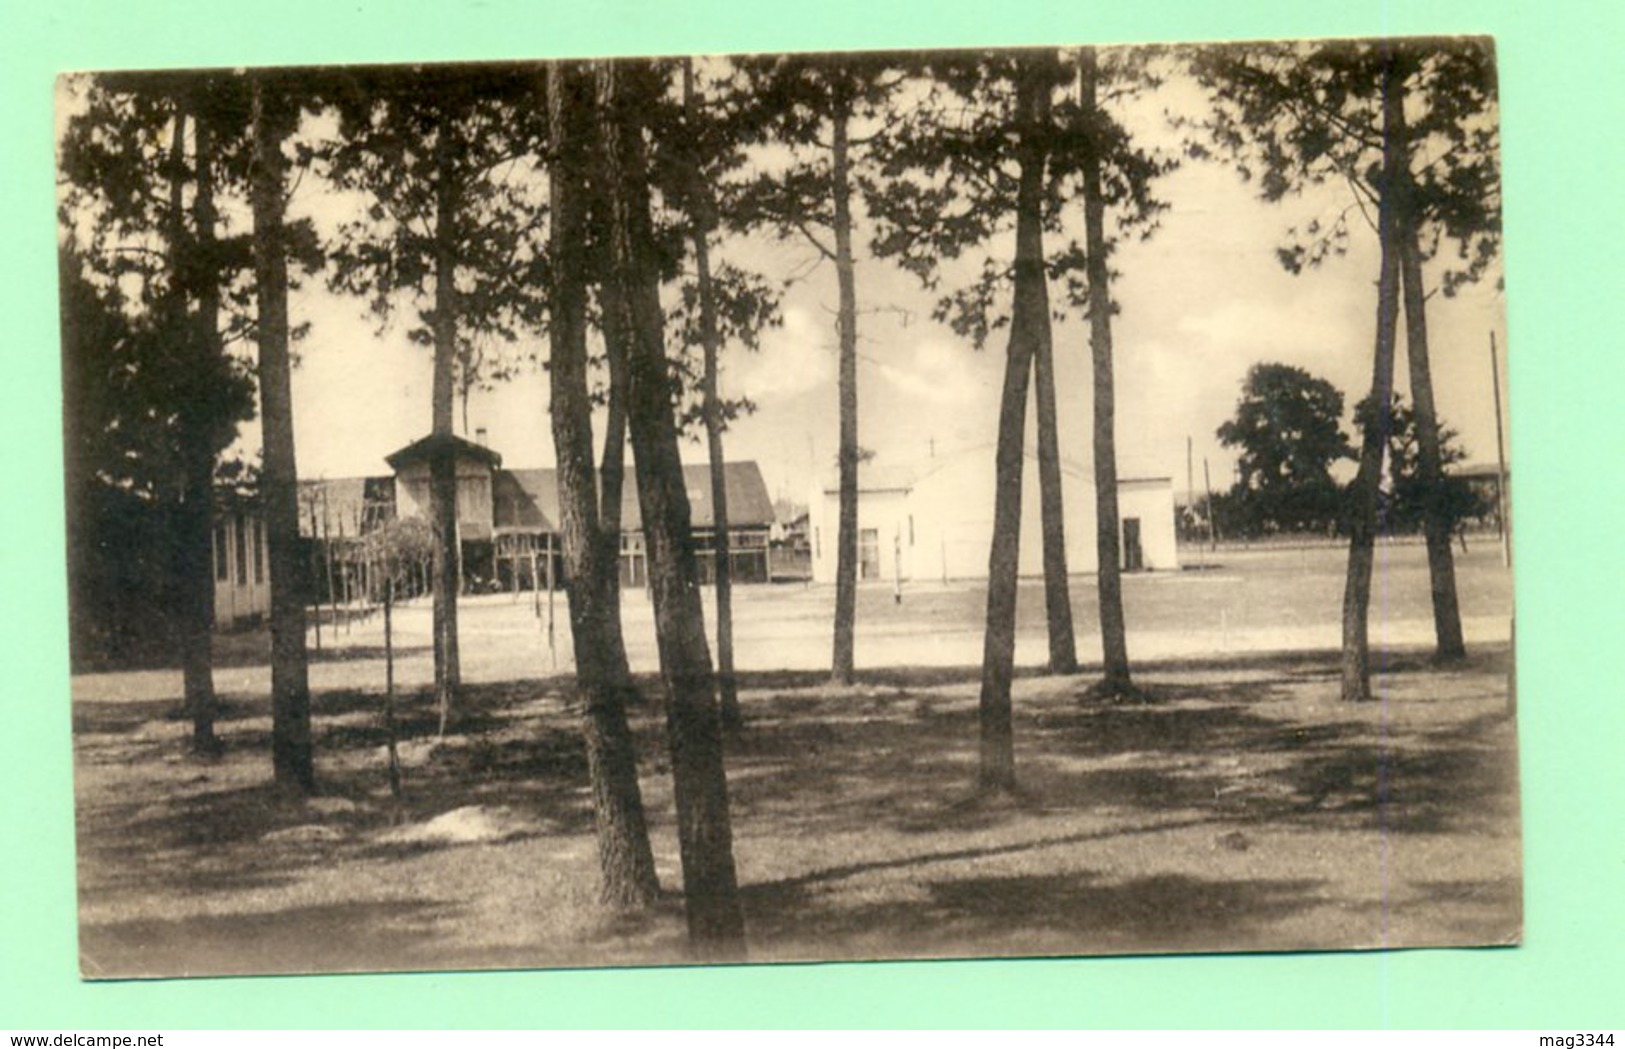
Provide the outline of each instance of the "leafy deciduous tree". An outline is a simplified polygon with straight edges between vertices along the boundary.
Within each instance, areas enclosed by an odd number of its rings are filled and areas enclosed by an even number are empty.
[[[1218,427],[1217,435],[1224,446],[1239,449],[1235,497],[1256,531],[1325,532],[1335,529],[1343,520],[1343,495],[1330,470],[1335,463],[1353,454],[1341,426],[1344,396],[1330,383],[1297,367],[1276,363],[1253,364],[1246,375],[1234,417]]]

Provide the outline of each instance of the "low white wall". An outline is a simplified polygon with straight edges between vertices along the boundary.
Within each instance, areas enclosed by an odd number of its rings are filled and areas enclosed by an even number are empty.
[[[858,528],[878,531],[881,578],[889,581],[897,564],[905,580],[981,579],[987,576],[995,501],[995,463],[991,449],[981,449],[925,464],[907,491],[861,491]],[[1138,520],[1143,567],[1154,572],[1178,569],[1172,484],[1167,478],[1121,480],[1119,484],[1119,518]],[[1063,464],[1062,489],[1069,573],[1096,572],[1095,497],[1092,479],[1078,469]],[[838,494],[818,486],[809,498],[809,538],[813,545],[813,579],[819,583],[835,581]],[[1042,517],[1036,456],[1028,455],[1023,468],[1019,573],[1029,578],[1043,575]],[[901,556],[894,560],[894,536]]]

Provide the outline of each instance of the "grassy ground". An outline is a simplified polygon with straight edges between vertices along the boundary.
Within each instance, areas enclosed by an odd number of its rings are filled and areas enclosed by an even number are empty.
[[[1468,664],[1443,671],[1402,646],[1382,658],[1378,704],[1339,704],[1331,652],[1259,653],[1238,645],[1212,656],[1146,662],[1147,704],[1106,704],[1087,698],[1088,677],[1019,677],[1015,692],[1019,798],[993,805],[975,799],[975,672],[952,666],[870,670],[855,689],[831,690],[816,671],[748,672],[743,683],[748,726],[728,752],[737,851],[753,959],[784,959],[1282,949],[1512,942],[1521,923],[1514,723],[1506,711],[1507,646],[1480,640]],[[516,633],[464,630],[472,677],[464,720],[438,744],[426,688],[412,686],[402,704],[407,797],[396,805],[385,784],[375,661],[358,626],[354,658],[321,662],[315,712],[321,796],[305,803],[282,801],[267,787],[269,714],[261,691],[228,689],[224,758],[207,764],[183,757],[170,677],[115,675],[75,680],[82,959],[87,976],[648,963],[684,960],[673,810],[656,689],[633,717],[664,898],[650,915],[624,920],[598,910],[586,769],[566,674],[549,675],[536,624],[504,597],[473,606]],[[1187,597],[1221,587],[1267,616],[1289,618],[1292,602],[1318,600],[1317,576],[1280,561],[1296,552],[1229,569],[1236,582],[1143,581],[1130,591],[1130,618],[1169,633],[1212,607]],[[951,630],[977,597],[944,588],[904,596],[915,625],[892,621],[897,652]],[[763,652],[820,594],[759,590],[740,624]],[[1493,616],[1501,583],[1469,564],[1462,575],[1469,618]],[[879,630],[890,593],[865,592],[869,628]],[[1414,579],[1388,589],[1414,605]]]

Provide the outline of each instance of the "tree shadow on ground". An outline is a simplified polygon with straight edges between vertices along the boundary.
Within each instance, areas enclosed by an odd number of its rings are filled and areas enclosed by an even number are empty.
[[[1477,800],[1486,794],[1507,795],[1506,741],[1497,737],[1505,718],[1488,715],[1436,731],[1387,728],[1369,707],[1327,708],[1312,722],[1293,718],[1290,707],[1305,687],[1325,687],[1311,680],[1336,670],[1314,662],[1264,660],[1273,673],[1233,682],[1152,681],[1155,703],[1095,701],[1073,682],[1016,701],[1018,804],[1005,807],[974,805],[977,727],[974,697],[886,690],[793,692],[771,696],[729,750],[730,782],[737,812],[810,834],[869,827],[907,833],[986,829],[1044,811],[1120,810],[1136,817],[1196,813],[1215,822],[1364,826],[1399,833],[1437,833],[1507,815],[1506,806],[1486,815]],[[1428,672],[1425,662],[1392,677]]]
[[[866,668],[856,672],[852,685],[833,686],[828,670],[750,670],[737,672],[736,679],[742,691],[760,691],[783,692],[801,690],[819,690],[861,692],[867,689],[884,688],[914,690],[980,683],[982,669],[978,663],[952,666],[893,666]],[[1015,681],[1048,676],[1047,671],[1038,667],[1015,667],[1012,672]],[[652,678],[651,683],[658,687],[658,678]]]
[[[742,675],[748,724],[726,747],[736,838],[741,851],[752,934],[768,946],[897,933],[896,952],[952,953],[952,942],[1019,952],[1022,941],[1127,950],[1244,948],[1262,927],[1317,904],[1316,882],[1282,871],[1235,879],[1160,872],[1152,859],[1128,875],[1065,868],[1091,843],[1141,842],[1148,857],[1170,840],[1155,835],[1210,828],[1217,841],[1245,830],[1430,834],[1501,830],[1516,813],[1509,720],[1478,698],[1455,704],[1429,701],[1433,671],[1424,658],[1385,675],[1422,713],[1389,725],[1375,705],[1333,705],[1335,664],[1296,656],[1229,663],[1210,680],[1192,680],[1189,669],[1142,674],[1153,701],[1132,704],[1089,698],[1085,676],[1020,679],[1015,700],[1018,793],[991,801],[977,793],[977,675],[953,668],[866,675],[857,688],[832,689],[823,674]],[[413,967],[411,948],[396,936],[411,914],[344,900],[260,917],[127,918],[120,900],[203,896],[229,910],[246,894],[285,889],[317,868],[426,862],[446,852],[448,870],[464,863],[457,840],[391,840],[388,831],[468,806],[508,807],[530,820],[524,829],[480,844],[552,849],[555,839],[590,857],[592,806],[579,711],[567,682],[554,678],[465,685],[454,729],[440,741],[432,695],[420,688],[397,697],[406,797],[396,804],[385,788],[381,695],[346,689],[313,697],[319,798],[292,802],[270,785],[268,710],[264,701],[235,701],[220,723],[228,752],[218,765],[160,765],[119,780],[118,761],[153,761],[155,743],[121,738],[172,704],[75,704],[80,756],[110,783],[132,785],[81,800],[81,883],[96,913],[120,913],[120,921],[91,922],[87,947],[115,948],[189,937],[211,962],[197,971],[275,971],[305,950],[318,968]],[[669,832],[666,731],[658,701],[630,712],[653,823]],[[370,906],[387,928],[363,947],[312,947],[301,940],[364,918]],[[1493,884],[1439,883],[1430,888],[1442,906],[1463,898],[1501,920],[1509,898]],[[209,954],[252,939],[262,922],[269,947],[249,949],[240,962]],[[430,922],[447,904],[429,899],[416,915]],[[1481,673],[1499,658],[1493,651],[1462,673]],[[658,681],[644,680],[645,695],[659,697]]]
[[[313,699],[313,737],[319,793],[300,799],[271,782],[269,713],[240,703],[220,725],[224,756],[207,762],[180,762],[175,741],[140,742],[101,735],[81,746],[76,760],[114,770],[132,761],[157,762],[170,770],[169,778],[100,797],[90,809],[81,804],[81,874],[92,893],[181,891],[202,895],[278,887],[295,881],[314,863],[339,863],[376,854],[378,834],[467,806],[484,805],[543,815],[549,833],[590,834],[592,821],[586,758],[577,718],[554,698],[544,705],[544,716],[515,716],[515,709],[550,694],[530,681],[464,686],[462,712],[445,738],[437,737],[438,719],[431,694],[421,690],[398,697],[397,735],[403,758],[404,796],[397,802],[388,794],[381,696],[346,691],[320,694]],[[115,725],[98,722],[98,732],[114,730],[131,704],[97,704],[83,719],[119,715]],[[410,851],[421,852],[456,845],[454,840],[415,843]],[[216,863],[231,856],[235,866]]]
[[[1290,803],[1258,813],[1261,818],[1281,822],[1302,822],[1330,816],[1356,817],[1358,824],[1390,834],[1439,834],[1496,824],[1515,812],[1515,797],[1505,789],[1512,775],[1506,751],[1472,741],[1446,747],[1435,742],[1422,744],[1367,745],[1355,744],[1322,748],[1297,758],[1281,775],[1292,791]]]
[[[151,722],[190,722],[190,717],[182,703],[172,698],[144,700],[74,700],[72,717],[73,731],[76,735],[92,733],[129,733]],[[269,708],[268,699],[234,697],[218,697],[214,718],[217,727],[250,718],[268,716]]]
[[[1467,913],[1456,922],[1464,934],[1472,939],[1486,940],[1499,936],[1506,940],[1521,933],[1523,919],[1522,878],[1503,878],[1422,880],[1410,883],[1412,891],[1418,894],[1418,905],[1431,908],[1465,908]]]
[[[912,852],[814,868],[803,873],[762,883],[757,887],[790,890],[832,884],[851,878],[881,873],[913,871],[938,864],[1017,857],[1053,849],[1063,849],[1108,839],[1157,834],[1185,829],[1207,821],[1199,819],[1165,819],[1132,826],[1114,825],[1108,828],[1070,834],[1025,836],[1013,842],[972,844],[955,848]]]
[[[1307,879],[1211,879],[1180,875],[1155,875],[1108,883],[1097,871],[1064,874],[925,879],[909,898],[879,903],[814,892],[803,882],[749,886],[745,891],[748,924],[754,938],[769,947],[776,941],[835,943],[885,930],[888,947],[901,953],[962,952],[968,945],[999,944],[1005,953],[1020,953],[1023,942],[1043,954],[1061,943],[1082,954],[1094,949],[1191,950],[1246,947],[1263,927],[1323,903],[1317,894],[1321,882]]]
[[[1176,812],[1213,798],[1219,786],[1214,778],[1171,767],[1164,757],[1253,745],[1265,749],[1281,745],[1266,738],[1283,732],[1278,722],[1251,714],[1239,703],[1199,708],[1106,704],[1083,710],[1066,699],[1017,705],[1017,776],[1023,788],[1012,806],[975,804],[977,716],[973,699],[922,702],[914,692],[895,696],[774,696],[773,714],[756,717],[729,754],[731,793],[740,812],[810,833],[867,827],[922,834],[951,830],[974,831],[1015,821],[1035,811],[1118,808],[1150,813]],[[1101,767],[1101,758],[1138,757],[1136,766]],[[810,796],[822,799],[816,808],[805,803]]]
[[[320,650],[310,650],[309,657],[311,662],[336,663],[371,661],[383,662],[389,654],[383,645],[329,645]],[[428,654],[433,650],[430,644],[394,644],[393,657],[397,662]]]

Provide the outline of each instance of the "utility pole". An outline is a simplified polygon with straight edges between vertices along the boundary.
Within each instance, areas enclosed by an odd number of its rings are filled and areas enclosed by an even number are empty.
[[[1218,539],[1217,535],[1216,518],[1214,511],[1211,483],[1208,460],[1204,456],[1204,479],[1207,517],[1209,536],[1209,542],[1212,549],[1216,551]]]
[[[1187,434],[1187,494],[1186,511],[1183,523],[1187,526],[1185,540],[1197,549],[1199,560],[1202,556],[1203,545],[1199,540],[1196,525],[1196,515],[1194,499],[1193,446],[1192,436]]]
[[[338,622],[338,609],[336,595],[334,589],[333,556],[329,509],[325,482],[320,492],[321,510],[321,543],[323,550],[324,575],[329,608],[333,617],[332,638],[337,646]],[[317,607],[317,618],[320,619],[320,603]]]
[[[894,575],[894,604],[900,604],[902,600],[901,577],[901,525],[899,524],[894,531],[894,557],[893,561]]]
[[[1187,509],[1194,521],[1194,494],[1193,471],[1193,441],[1191,436],[1187,434]]]
[[[341,510],[337,517],[339,549],[339,577],[338,584],[339,594],[335,596],[335,607],[337,607],[338,597],[342,595],[343,613],[343,631],[347,636],[350,632],[351,599],[348,545],[346,541],[344,516]],[[335,624],[335,634],[339,627]]]
[[[309,588],[312,596],[315,649],[320,653],[322,645],[321,616],[321,594],[314,593],[318,564],[316,560],[320,555],[318,547],[322,546],[322,532],[318,527],[316,498],[313,492],[310,505],[310,522],[312,542],[310,548],[310,556],[307,560],[310,569],[312,582]]]

